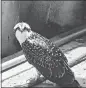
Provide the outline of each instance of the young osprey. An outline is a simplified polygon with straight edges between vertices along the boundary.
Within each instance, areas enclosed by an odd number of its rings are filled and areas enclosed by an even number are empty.
[[[32,31],[30,26],[26,23],[25,22],[21,22],[17,24],[16,24],[14,28],[15,31],[15,35],[21,46],[23,50],[25,56],[28,62],[34,66],[35,67],[36,67],[39,72],[47,79],[55,83],[60,85],[62,87],[66,86],[66,87],[70,86],[71,87],[79,87],[79,85],[77,81],[76,81],[73,73],[67,63],[67,59],[60,49],[53,44],[50,40],[37,33]]]

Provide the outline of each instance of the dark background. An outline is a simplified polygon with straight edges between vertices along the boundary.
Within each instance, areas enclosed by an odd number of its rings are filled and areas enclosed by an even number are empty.
[[[86,1],[2,1],[2,37],[2,58],[8,56],[17,52],[20,50],[21,50],[21,48],[15,37],[13,32],[13,28],[17,22],[18,23],[20,21],[24,21],[30,24],[32,30],[37,32],[48,38],[50,38],[63,32],[72,30],[73,28],[78,27],[85,24],[86,20]]]

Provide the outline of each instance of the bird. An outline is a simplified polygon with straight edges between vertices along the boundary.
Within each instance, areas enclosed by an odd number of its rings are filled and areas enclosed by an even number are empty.
[[[76,80],[74,74],[70,68],[68,64],[68,61],[66,57],[60,49],[55,44],[45,37],[32,30],[29,24],[25,22],[21,22],[17,23],[14,27],[14,32],[17,39],[22,48],[24,54],[28,62],[34,66],[39,72],[41,74],[47,79],[52,82],[57,84],[61,87],[77,87],[79,88],[80,86],[80,85]]]

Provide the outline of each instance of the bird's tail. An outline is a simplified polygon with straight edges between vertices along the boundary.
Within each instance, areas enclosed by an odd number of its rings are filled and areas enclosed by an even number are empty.
[[[58,85],[62,88],[68,88],[66,87],[71,88],[82,88],[78,82],[79,81],[75,80],[70,84],[62,85]]]

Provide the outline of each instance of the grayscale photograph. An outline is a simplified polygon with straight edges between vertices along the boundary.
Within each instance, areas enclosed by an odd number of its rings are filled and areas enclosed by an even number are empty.
[[[49,1],[31,0],[2,0],[1,3],[1,86],[2,88],[6,87],[10,88],[17,88],[24,87],[22,88],[37,87],[42,88],[46,87],[59,88],[65,88],[69,87],[74,88],[81,88],[86,87],[86,1],[84,0],[78,1],[71,1],[73,0],[67,1],[63,0],[53,1],[47,0]]]

